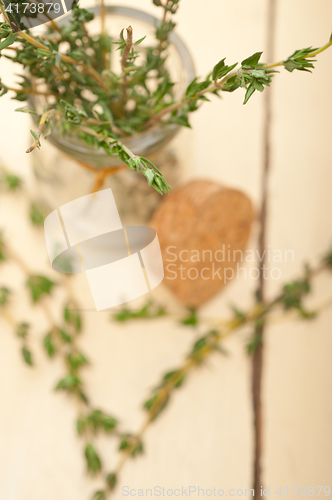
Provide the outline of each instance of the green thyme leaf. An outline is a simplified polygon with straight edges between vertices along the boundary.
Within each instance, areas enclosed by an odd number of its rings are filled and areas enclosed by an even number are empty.
[[[236,307],[234,306],[231,307],[231,308],[233,312],[236,319],[245,320],[246,316],[246,314],[242,311]]]
[[[47,333],[49,334],[46,334],[43,340],[43,345],[49,357],[52,358],[56,354],[57,350],[53,340],[53,337],[51,333]]]
[[[2,287],[4,286],[0,287],[0,306],[3,306],[7,304],[8,302],[9,297],[11,293],[9,289],[6,287]]]
[[[38,115],[37,112],[30,108],[26,106],[25,106],[23,107],[22,107],[15,109],[15,111],[24,113]]]
[[[71,391],[80,387],[82,384],[81,380],[75,375],[71,373],[70,373],[59,381],[56,386],[54,390],[65,390],[70,392]]]
[[[48,278],[42,275],[33,275],[28,278],[26,283],[31,295],[32,301],[35,303],[39,301],[41,297],[46,295],[50,295],[56,283]]]
[[[59,329],[59,333],[62,341],[66,343],[70,343],[72,342],[72,338],[70,334],[64,330],[63,329]]]
[[[246,92],[245,97],[243,104],[245,105],[248,101],[255,91],[256,90],[254,84],[250,84]]]
[[[138,40],[134,43],[134,45],[138,45],[144,41],[146,37],[147,36],[144,36]]]
[[[86,428],[86,419],[80,418],[79,418],[76,423],[77,434],[81,435],[83,434]]]
[[[323,261],[323,262],[328,268],[328,269],[332,270],[332,251],[330,251],[324,256]],[[1,245],[0,248],[1,250]]]
[[[6,260],[5,251],[5,246],[3,236],[1,232],[0,233],[0,262],[2,262]]]
[[[16,34],[14,33],[11,34],[1,42],[0,43],[0,51],[7,47],[11,45],[15,42],[16,38]]]
[[[107,433],[111,432],[115,428],[117,424],[117,420],[113,417],[106,414],[102,410],[95,409],[90,412],[85,421],[87,425],[91,427],[95,431],[102,430]]]
[[[85,454],[87,466],[88,470],[93,474],[95,474],[100,471],[102,466],[100,458],[94,447],[91,443],[87,443],[85,450]]]
[[[16,329],[16,335],[21,338],[25,339],[28,335],[28,333],[30,328],[30,324],[23,322],[19,324]]]
[[[245,59],[241,62],[241,66],[244,68],[252,68],[257,66],[257,64],[258,64],[263,52],[256,52],[256,53],[249,57]]]
[[[106,491],[104,490],[99,490],[95,492],[92,497],[92,500],[106,500]]]
[[[115,487],[117,482],[117,475],[114,473],[109,473],[106,477],[106,481],[108,486],[112,491]]]
[[[79,368],[88,364],[88,360],[87,359],[84,355],[83,353],[77,351],[77,352],[70,353],[67,355],[67,359],[68,363],[72,370],[78,370]]]
[[[30,205],[29,218],[33,225],[38,226],[42,226],[46,217],[46,211],[44,206],[40,203],[33,201]]]
[[[30,366],[34,366],[33,365],[32,353],[31,352],[27,347],[23,346],[22,349],[22,355],[25,362],[27,364]]]
[[[67,304],[64,309],[64,318],[65,322],[73,326],[78,333],[82,330],[82,319],[81,315],[79,311],[70,309],[70,305],[68,304]]]
[[[181,324],[188,326],[192,326],[194,327],[198,325],[198,322],[197,311],[195,308],[191,308],[188,316],[180,321]]]
[[[136,319],[151,319],[163,316],[166,314],[165,308],[152,303],[153,302],[149,302],[142,307],[142,308],[137,311],[133,311],[126,308],[121,309],[121,310],[113,315],[113,320],[120,322],[125,322],[129,320]]]

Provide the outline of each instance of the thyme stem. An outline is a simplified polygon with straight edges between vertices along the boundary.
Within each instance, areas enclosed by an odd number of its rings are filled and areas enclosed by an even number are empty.
[[[19,94],[22,93],[32,95],[49,96],[53,96],[56,94],[49,92],[40,92],[37,90],[22,88],[23,89],[15,88],[14,88],[6,86],[6,88],[10,91],[12,91]]]
[[[27,149],[26,153],[28,153],[32,152],[35,148],[40,146],[40,143],[39,138],[46,123],[49,120],[50,116],[53,112],[52,108],[51,110],[49,110],[45,111],[41,117],[38,128],[37,133],[38,134],[33,144]]]
[[[128,28],[126,28],[127,34],[127,38],[121,61],[121,65],[123,73],[122,94],[122,98],[124,103],[126,102],[127,92],[127,69],[128,59],[133,43],[133,30],[131,26],[128,26]]]
[[[104,0],[100,0],[100,11],[101,31],[101,38],[104,42],[104,44],[102,48],[102,52],[103,64],[104,69],[107,69],[109,66],[109,55],[105,47],[106,33],[106,13],[105,2]]]
[[[109,89],[105,83],[103,79],[95,69],[81,62],[79,62],[72,58],[61,53],[61,60],[68,63],[72,64],[76,67],[81,66],[85,72],[90,74],[107,93]],[[21,31],[17,34],[33,45],[41,49],[51,52],[49,48],[45,45],[39,42],[24,32]]]

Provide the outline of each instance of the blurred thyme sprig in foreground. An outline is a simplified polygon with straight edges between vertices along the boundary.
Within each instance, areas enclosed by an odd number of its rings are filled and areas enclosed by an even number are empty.
[[[47,357],[51,360],[56,357],[62,358],[66,372],[55,385],[54,389],[65,393],[74,401],[78,412],[76,428],[78,433],[85,442],[84,453],[88,472],[92,474],[98,473],[102,467],[102,462],[93,443],[95,435],[101,431],[108,435],[114,431],[117,425],[117,420],[112,416],[97,408],[92,407],[81,374],[82,369],[89,365],[89,361],[78,345],[78,338],[83,328],[82,316],[72,295],[69,282],[66,283],[67,301],[62,311],[62,318],[54,319],[49,305],[44,299],[50,297],[55,287],[61,285],[46,276],[32,272],[28,266],[18,253],[5,242],[1,232],[0,234],[0,262],[9,261],[15,263],[21,270],[25,276],[25,284],[33,306],[40,306],[48,323],[48,329],[43,338],[42,343]],[[0,289],[0,317],[10,324],[15,334],[21,341],[21,353],[26,364],[32,367],[35,363],[28,341],[31,325],[24,321],[17,321],[10,312],[10,300],[14,298],[14,293],[3,285]],[[71,280],[67,276],[65,280]]]
[[[115,487],[119,474],[127,460],[143,452],[143,436],[150,424],[161,414],[168,404],[174,391],[182,386],[185,382],[192,370],[203,365],[212,353],[218,352],[222,354],[226,353],[222,345],[222,341],[245,325],[254,325],[254,331],[253,336],[247,345],[247,353],[252,355],[262,339],[257,337],[256,328],[263,321],[267,321],[273,311],[277,308],[282,308],[283,314],[291,310],[297,313],[297,319],[311,320],[316,316],[317,311],[309,313],[305,308],[304,299],[311,291],[311,286],[313,278],[325,270],[332,271],[332,251],[328,251],[323,257],[317,267],[313,268],[306,266],[302,277],[283,286],[281,292],[274,298],[266,303],[258,303],[248,313],[233,306],[233,317],[221,328],[210,329],[202,336],[196,339],[186,358],[181,366],[165,373],[149,398],[142,405],[148,414],[138,434],[125,437],[120,449],[124,454],[117,466],[106,478],[105,488],[94,493],[93,500],[105,500]],[[200,322],[195,311],[191,311],[189,316],[181,323],[195,326]],[[117,321],[121,321],[120,317],[118,312],[113,318]],[[126,308],[126,318],[129,312]]]
[[[42,114],[37,116],[38,129],[31,131],[34,141],[28,152],[40,147],[41,135],[48,136],[55,127],[61,135],[77,136],[88,145],[96,149],[102,149],[110,156],[117,156],[130,170],[142,172],[149,184],[161,194],[169,192],[170,187],[159,170],[147,159],[136,155],[123,144],[123,139],[142,132],[159,123],[190,127],[189,115],[196,110],[203,101],[208,101],[207,93],[219,96],[221,92],[232,92],[242,87],[245,91],[244,105],[256,91],[262,92],[271,82],[277,67],[283,67],[288,71],[310,71],[314,66],[314,57],[331,46],[332,40],[319,49],[309,48],[296,51],[284,61],[270,64],[260,63],[262,52],[256,53],[242,61],[240,68],[236,69],[237,63],[227,65],[224,58],[217,63],[204,80],[195,78],[188,87],[184,96],[175,100],[174,85],[167,68],[169,36],[175,26],[173,19],[179,5],[179,0],[153,0],[154,4],[163,10],[163,18],[155,31],[155,42],[148,46],[145,37],[135,41],[135,27],[129,26],[121,31],[119,40],[113,40],[105,31],[105,7],[101,1],[102,30],[99,35],[90,35],[88,27],[94,17],[93,13],[76,5],[72,10],[72,16],[68,23],[60,26],[53,20],[43,35],[33,37],[29,30],[19,31],[20,13],[13,15],[7,10],[5,0],[0,0],[0,7],[5,20],[0,25],[0,55],[20,64],[24,72],[16,88],[10,87],[0,81],[0,96],[10,91],[14,93],[13,99],[24,101],[39,94],[45,97],[47,103]],[[116,73],[110,69],[110,60],[118,55],[113,53],[116,46],[119,53],[121,71]],[[36,114],[36,110],[21,106],[18,111]]]
[[[275,308],[281,308],[284,316],[289,310],[295,312],[299,319],[309,320],[315,317],[318,311],[308,311],[304,301],[311,291],[312,280],[318,274],[326,270],[332,271],[332,251],[326,252],[317,268],[305,267],[305,271],[300,278],[285,285],[277,296],[267,303],[257,303],[249,313],[233,306],[233,317],[221,327],[219,321],[203,335],[196,338],[186,357],[180,366],[165,373],[143,405],[147,414],[139,433],[119,432],[117,419],[108,413],[91,405],[81,372],[90,362],[77,344],[83,328],[83,320],[75,302],[71,289],[66,290],[67,302],[62,310],[62,318],[55,320],[47,302],[55,287],[60,287],[52,279],[31,271],[19,255],[9,246],[0,234],[0,261],[14,261],[21,269],[25,276],[25,281],[34,307],[41,307],[49,324],[48,329],[43,338],[43,344],[46,354],[52,360],[57,356],[64,362],[65,372],[55,385],[55,389],[64,393],[74,401],[78,411],[76,426],[78,434],[84,441],[84,454],[88,472],[93,475],[100,473],[106,469],[95,445],[95,436],[102,433],[106,436],[115,436],[119,441],[120,460],[115,469],[105,475],[105,486],[94,493],[93,500],[105,500],[115,487],[121,470],[129,458],[138,456],[144,452],[143,436],[148,427],[166,408],[175,390],[181,388],[193,370],[202,366],[214,352],[226,354],[221,341],[245,325],[252,325],[254,331],[247,348],[248,352],[253,353],[261,341],[255,337],[255,330],[260,321],[269,321]],[[14,294],[4,285],[0,290],[0,314],[12,327],[16,336],[20,339],[22,356],[26,364],[32,366],[34,359],[28,342],[30,333],[29,323],[22,321],[18,321],[10,315],[9,306]],[[165,314],[165,309],[150,303],[135,312],[126,309],[116,313],[114,320],[118,321],[155,318]],[[180,323],[194,327],[200,326],[203,322],[196,311],[192,310]]]

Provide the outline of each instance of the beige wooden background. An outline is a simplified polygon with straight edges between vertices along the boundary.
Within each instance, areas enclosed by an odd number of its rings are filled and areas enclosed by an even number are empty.
[[[225,343],[231,355],[227,358],[215,355],[208,364],[195,372],[172,400],[167,410],[149,430],[145,439],[146,455],[127,464],[114,498],[121,499],[121,486],[144,488],[158,485],[170,488],[193,485],[203,488],[247,488],[251,486],[252,452],[252,418],[250,394],[250,362],[243,350],[249,331],[237,334]],[[304,260],[316,259],[332,240],[331,98],[332,54],[331,50],[319,56],[314,74],[281,72],[274,80],[273,170],[271,176],[268,242],[273,249],[294,249],[295,261],[281,264],[282,279],[267,284],[269,294],[273,294],[283,282],[300,272]],[[31,370],[23,366],[19,353],[19,346],[9,327],[1,319],[0,354],[1,379],[0,384],[0,499],[8,500],[84,500],[102,480],[87,481],[80,443],[74,432],[75,411],[67,397],[50,391],[63,371],[60,361],[46,361],[40,345],[46,326],[42,313],[35,312],[33,319],[36,338],[32,343],[36,354],[37,367]],[[282,323],[269,328],[267,336],[264,389],[264,486],[274,488],[296,485],[332,485],[332,378],[331,361],[332,339],[332,310],[323,312],[313,323]],[[80,343],[95,363],[84,375],[94,404],[112,412],[121,420],[123,429],[137,431],[143,418],[141,404],[164,371],[177,366],[193,341],[193,331],[180,328],[171,319],[121,326],[110,323],[108,313],[87,315],[87,332]],[[247,106],[242,106],[243,95],[238,91],[203,107],[192,117],[193,130],[184,130],[174,142],[189,177],[206,177],[243,190],[258,204],[262,159],[262,95],[255,94]],[[178,15],[178,31],[189,46],[199,75],[205,75],[219,59],[226,56],[232,63],[264,48],[266,36],[266,2],[257,0],[205,0],[182,0]],[[324,45],[331,32],[332,6],[330,0],[278,0],[276,59],[285,58],[298,48]],[[24,199],[4,197],[0,201],[1,224],[13,245],[19,245],[31,267],[48,272],[48,267],[42,233],[27,226]],[[29,159],[25,153],[30,125],[28,116],[12,112],[19,104],[5,96],[0,100],[0,158],[30,181]],[[201,310],[207,316],[227,315],[230,302],[246,308],[251,302],[255,281],[236,281]],[[331,279],[323,277],[315,281],[313,305],[324,303],[331,292]],[[97,441],[108,471],[117,463],[113,440]],[[2,269],[1,283],[19,285],[24,277],[13,265]],[[13,311],[22,319],[31,315],[25,295],[22,290]],[[118,0],[117,4],[136,6],[152,13],[158,12],[150,0]],[[175,310],[180,308],[164,288],[158,287],[157,296]],[[4,81],[11,81],[11,66],[2,58],[0,69]]]

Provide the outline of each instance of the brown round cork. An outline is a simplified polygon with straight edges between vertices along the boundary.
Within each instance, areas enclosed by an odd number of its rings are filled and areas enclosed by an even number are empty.
[[[191,307],[199,307],[218,292],[231,280],[233,270],[236,276],[237,263],[242,261],[246,245],[250,234],[251,226],[255,216],[251,201],[245,194],[237,190],[224,187],[216,182],[205,180],[195,180],[177,189],[164,199],[153,215],[150,225],[157,231],[163,257],[165,273],[164,282],[184,305]],[[246,265],[243,261],[241,266]]]

